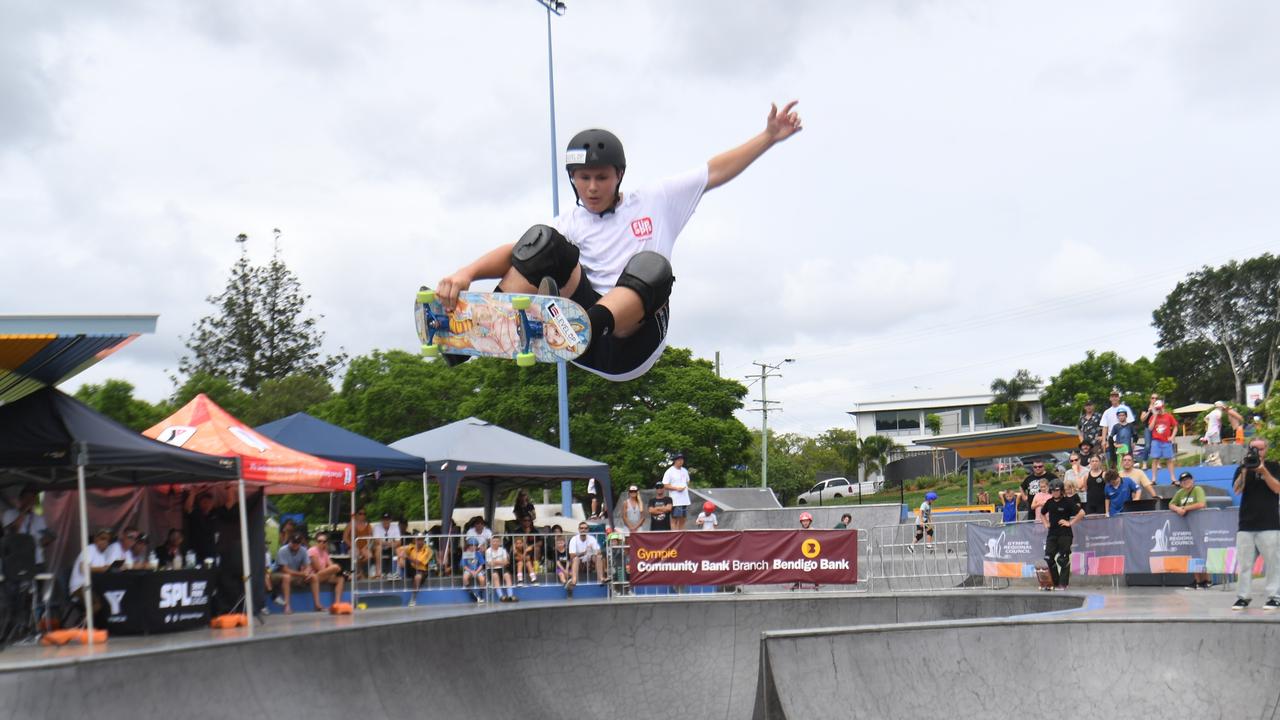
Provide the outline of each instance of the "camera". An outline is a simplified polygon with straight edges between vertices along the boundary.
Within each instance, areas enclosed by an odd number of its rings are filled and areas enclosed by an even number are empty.
[[[1248,469],[1255,469],[1262,465],[1259,448],[1251,445],[1246,452],[1241,462],[1241,467]]]

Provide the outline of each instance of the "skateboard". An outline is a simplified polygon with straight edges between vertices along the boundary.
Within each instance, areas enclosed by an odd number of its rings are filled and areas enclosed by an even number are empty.
[[[465,291],[460,294],[454,311],[446,312],[432,290],[424,286],[418,291],[415,302],[415,320],[423,356],[436,357],[441,353],[514,359],[519,367],[527,367],[539,362],[572,361],[585,351],[590,338],[590,321],[584,309],[570,299],[538,295]]]
[[[1038,563],[1035,568],[1035,573],[1041,590],[1050,591],[1053,589],[1053,584],[1052,577],[1046,564],[1042,563]]]

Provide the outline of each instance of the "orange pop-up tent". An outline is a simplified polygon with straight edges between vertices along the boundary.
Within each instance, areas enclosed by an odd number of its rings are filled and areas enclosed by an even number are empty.
[[[212,455],[239,458],[241,470],[238,485],[245,606],[248,613],[252,593],[245,493],[245,481],[264,484],[266,492],[273,494],[307,492],[350,491],[355,487],[356,473],[354,465],[326,460],[283,446],[253,430],[220,407],[204,394],[199,394],[186,405],[164,420],[145,431],[145,436],[192,451]],[[251,637],[253,628],[251,622],[248,627]]]

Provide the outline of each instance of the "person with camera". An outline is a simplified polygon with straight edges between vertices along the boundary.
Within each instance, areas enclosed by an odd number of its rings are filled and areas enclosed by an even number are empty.
[[[1252,441],[1233,479],[1233,492],[1241,495],[1236,550],[1237,568],[1237,598],[1232,610],[1245,610],[1251,602],[1253,578],[1252,571],[1257,554],[1261,554],[1265,563],[1267,600],[1263,610],[1280,610],[1280,478],[1280,463],[1266,459],[1268,445],[1266,439],[1258,438]]]

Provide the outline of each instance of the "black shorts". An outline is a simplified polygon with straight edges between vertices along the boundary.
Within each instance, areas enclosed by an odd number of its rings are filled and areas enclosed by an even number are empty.
[[[638,368],[655,353],[664,340],[668,330],[669,303],[647,317],[636,331],[625,339],[612,335],[591,344],[587,352],[574,361],[575,364],[606,376],[617,376],[624,375]],[[584,308],[595,306],[602,296],[594,290],[588,280],[585,267],[583,267],[578,286],[570,298]]]

